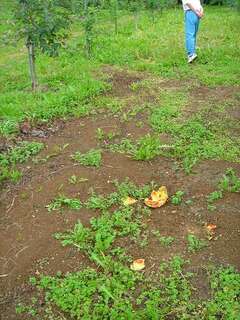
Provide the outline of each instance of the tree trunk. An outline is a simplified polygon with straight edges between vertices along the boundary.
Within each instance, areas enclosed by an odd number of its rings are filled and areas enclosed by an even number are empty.
[[[118,2],[119,1],[115,0],[114,7],[114,18],[115,30],[115,34],[118,34]]]
[[[88,0],[84,0],[84,10],[85,14],[86,14],[88,7]]]
[[[29,63],[29,68],[30,74],[32,85],[32,89],[34,92],[37,88],[37,79],[35,65],[35,58],[34,45],[30,42],[28,43],[27,44],[28,53]]]

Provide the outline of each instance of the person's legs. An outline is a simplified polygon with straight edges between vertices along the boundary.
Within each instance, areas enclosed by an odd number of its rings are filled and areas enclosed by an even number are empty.
[[[196,53],[195,50],[196,40],[196,36],[198,29],[199,19],[195,13],[193,11],[189,10],[185,12],[185,29],[186,45],[186,49],[188,57],[189,57]]]
[[[197,36],[199,25],[200,20],[197,16],[197,19],[195,27],[195,37],[194,35],[195,40],[195,44],[194,45],[196,50],[197,43],[196,45],[197,37]]]

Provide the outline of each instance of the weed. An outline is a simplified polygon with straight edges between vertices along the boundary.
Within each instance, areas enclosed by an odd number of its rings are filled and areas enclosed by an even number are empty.
[[[72,175],[68,180],[69,183],[75,185],[75,184],[85,182],[89,180],[86,178],[80,178],[75,175]]]
[[[187,238],[188,246],[188,251],[193,253],[194,252],[198,251],[205,247],[206,247],[207,244],[205,240],[198,239],[195,235],[191,234],[188,234]]]
[[[131,121],[132,118],[135,117],[136,117],[136,115],[144,111],[147,107],[147,105],[139,105],[141,106],[137,106],[133,107],[129,110],[122,113],[121,120],[122,121],[124,122]]]
[[[0,154],[0,183],[4,181],[9,179],[13,182],[16,183],[21,179],[22,175],[20,171],[15,168],[18,163],[22,163],[30,159],[30,157],[38,153],[43,148],[43,144],[42,143],[32,142],[27,142],[25,141],[21,143],[16,147],[11,149],[6,153]]]
[[[229,192],[240,192],[240,178],[237,177],[236,174],[232,168],[228,168],[222,179],[220,181],[218,187],[222,192],[228,191]]]
[[[170,236],[161,236],[160,232],[157,230],[152,230],[152,233],[156,236],[160,243],[162,245],[167,247],[172,245],[172,244],[175,240],[175,238]]]
[[[90,250],[91,244],[92,240],[93,242],[93,237],[91,232],[90,229],[83,226],[80,221],[79,222],[75,224],[74,229],[69,231],[70,232],[62,233],[57,233],[54,235],[56,239],[61,240],[63,246],[70,245],[72,245],[84,250]]]
[[[156,189],[156,185],[153,181],[149,184],[143,185],[142,187],[138,187],[132,182],[127,178],[124,182],[119,183],[118,180],[114,180],[113,182],[116,188],[120,198],[124,198],[127,196],[134,197],[132,198],[139,199],[145,199],[151,192],[155,187]]]
[[[146,136],[140,139],[137,143],[136,149],[135,149],[133,154],[133,158],[137,160],[144,160],[144,161],[153,159],[154,158],[158,155],[160,154],[160,142],[159,138],[152,136],[149,134],[146,135]]]
[[[88,268],[83,271],[75,273],[70,273],[62,279],[63,278],[42,277],[38,285],[48,293],[48,298],[56,304],[59,308],[63,310],[72,317],[80,319],[88,318],[97,319],[129,319],[129,315],[134,312],[129,297],[129,293],[133,292],[137,276],[127,268],[120,264],[112,262],[111,270],[112,269],[111,275],[103,272],[98,272],[93,269]]]
[[[5,166],[14,165],[18,163],[22,163],[27,161],[31,156],[36,154],[41,151],[43,147],[43,143],[34,142],[30,142],[22,141],[17,147],[13,148],[5,154],[0,154],[0,166]]]
[[[103,141],[104,139],[104,132],[101,128],[97,128],[96,133],[97,138],[99,141]]]
[[[28,315],[33,317],[37,315],[37,310],[33,307],[35,306],[31,305],[18,304],[16,307],[16,314],[21,314],[25,313],[28,314]]]
[[[72,175],[68,180],[70,184],[75,184],[73,185],[77,184],[77,182],[78,180],[76,175]]]
[[[118,144],[113,144],[109,146],[110,150],[115,152],[126,153],[130,154],[131,155],[133,159],[147,161],[152,159],[161,154],[162,154],[162,149],[165,149],[166,146],[161,144],[161,143],[158,137],[147,134],[147,135],[141,138],[134,144],[130,139],[126,138],[122,139],[120,143]]]
[[[238,297],[240,293],[240,274],[235,271],[232,267],[224,268],[222,267],[218,269],[214,268],[210,271],[210,283],[212,296],[211,300],[206,302],[205,309],[206,319],[213,319],[217,316],[223,319],[238,319],[240,312],[240,306]]]
[[[74,155],[71,156],[72,159],[81,164],[87,166],[92,166],[99,167],[101,164],[102,157],[101,156],[101,150],[90,149],[87,153],[76,152]]]
[[[85,206],[89,209],[95,209],[106,210],[119,201],[119,198],[117,193],[111,193],[108,197],[104,198],[103,196],[99,195],[97,195],[93,192],[91,196],[87,201],[85,204]]]
[[[172,204],[177,205],[181,204],[183,199],[182,198],[184,195],[186,193],[180,190],[176,192],[171,198],[171,200]]]
[[[54,277],[42,276],[39,280],[35,279],[32,283],[37,286],[38,290],[44,290],[48,311],[50,307],[54,316],[49,319],[58,319],[54,314],[53,310],[57,308],[68,316],[78,319],[132,319],[166,319],[170,316],[176,319],[217,319],[220,315],[221,319],[237,319],[240,309],[238,300],[240,284],[240,275],[232,268],[211,268],[206,281],[211,284],[211,299],[197,301],[193,296],[194,289],[190,281],[196,275],[183,270],[187,262],[177,255],[167,262],[160,264],[159,272],[150,277],[143,278],[141,274],[132,272],[129,268],[105,255],[92,254],[91,258],[98,266],[98,270],[87,268],[83,270],[65,275],[59,274]],[[118,247],[114,250],[117,256],[124,255],[124,251]],[[19,306],[21,312],[26,312],[32,307]]]
[[[105,140],[109,141],[113,139],[120,134],[118,132],[110,131],[107,133],[106,133],[100,128],[99,127],[96,131],[96,135],[98,140],[101,142]]]
[[[83,248],[89,252],[95,253],[104,252],[109,249],[116,237],[118,236],[122,237],[129,236],[134,240],[138,238],[143,227],[140,217],[134,214],[134,208],[126,207],[114,211],[112,214],[106,211],[103,212],[101,216],[96,218],[92,218],[90,222],[92,228],[85,228],[80,222],[76,225],[73,231],[70,231],[64,234],[57,234],[58,239],[62,240],[63,245],[68,245],[73,244],[78,247],[83,249]]]
[[[59,210],[64,207],[67,207],[74,210],[79,210],[82,206],[82,204],[80,200],[78,199],[74,199],[68,198],[63,195],[61,195],[55,199],[48,205],[45,207],[47,208],[49,212]]]
[[[184,260],[180,257],[176,256],[168,263],[164,263],[160,265],[160,273],[156,277],[155,284],[147,285],[146,289],[141,293],[137,300],[137,304],[142,306],[139,312],[139,319],[166,319],[171,315],[175,319],[194,319],[190,316],[195,312],[196,306],[191,298],[191,288],[190,279],[193,275],[189,273],[183,274],[183,270]]]
[[[12,120],[5,120],[0,122],[0,135],[6,137],[13,134],[17,134],[19,130],[16,121]]]
[[[135,147],[131,140],[127,138],[123,138],[119,144],[113,144],[109,145],[109,149],[114,152],[124,153],[128,153],[133,154],[135,150]]]
[[[215,191],[209,194],[207,198],[208,203],[212,203],[217,200],[222,198],[223,196],[223,195],[222,191],[218,190],[220,191]]]
[[[223,198],[224,193],[227,192],[240,192],[240,178],[238,178],[236,174],[232,168],[228,168],[218,184],[218,190],[214,191],[207,196],[208,208],[208,210],[213,211],[217,208],[216,207],[213,203],[218,200]]]

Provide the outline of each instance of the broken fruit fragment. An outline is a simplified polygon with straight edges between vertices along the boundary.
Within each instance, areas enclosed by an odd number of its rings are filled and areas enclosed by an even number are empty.
[[[213,233],[217,227],[216,225],[212,224],[208,224],[206,227],[208,232],[209,232]]]
[[[148,206],[152,208],[158,208],[162,206],[167,202],[168,198],[167,188],[165,186],[161,186],[158,191],[153,190],[149,198],[146,198],[144,201],[144,203]]]
[[[127,197],[124,199],[122,199],[124,205],[127,206],[131,205],[137,202],[137,200],[128,196],[129,197]]]
[[[130,269],[134,271],[139,271],[144,269],[145,267],[145,259],[136,259],[138,260],[134,260],[132,264],[130,265]]]

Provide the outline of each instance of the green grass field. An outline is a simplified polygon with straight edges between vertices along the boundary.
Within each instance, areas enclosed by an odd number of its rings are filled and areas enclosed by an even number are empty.
[[[84,42],[83,32],[78,24],[73,25],[66,48],[60,52],[60,56],[54,59],[39,54],[37,60],[37,71],[40,84],[46,90],[32,94],[30,89],[26,50],[24,45],[11,46],[1,45],[0,50],[0,63],[1,67],[0,76],[0,103],[1,107],[0,114],[1,123],[0,132],[6,134],[14,129],[14,124],[26,119],[30,119],[44,121],[55,117],[71,115],[91,97],[107,89],[104,83],[95,79],[92,72],[98,70],[102,64],[118,65],[132,70],[147,71],[164,78],[185,79],[192,80],[193,85],[197,83],[211,86],[222,85],[239,85],[239,41],[238,36],[239,14],[231,9],[227,8],[216,8],[208,7],[200,28],[198,45],[199,49],[199,62],[191,69],[186,63],[184,47],[183,13],[181,9],[167,10],[157,16],[153,22],[150,13],[141,12],[137,31],[132,17],[125,13],[120,13],[118,35],[114,35],[114,27],[108,13],[97,15],[92,57],[89,61],[85,59],[83,50]],[[0,29],[3,33],[9,27],[6,23],[9,16],[4,8],[1,12],[1,19]]]

